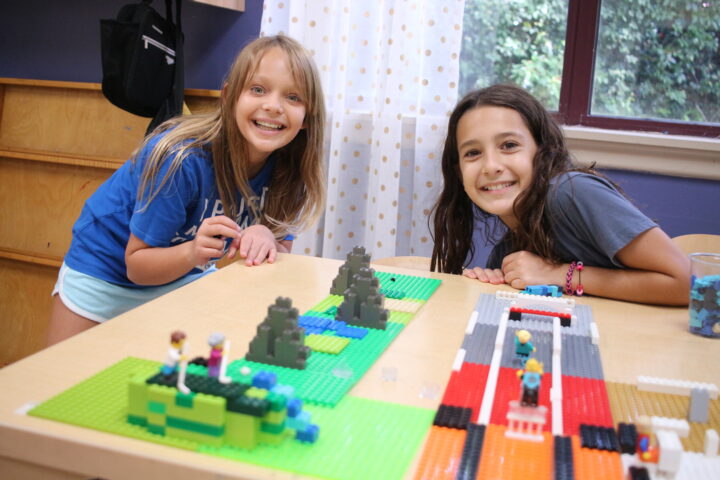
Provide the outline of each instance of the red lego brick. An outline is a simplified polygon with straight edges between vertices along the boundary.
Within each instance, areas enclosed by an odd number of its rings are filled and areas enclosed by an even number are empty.
[[[605,384],[603,380],[562,375],[563,406],[563,422],[565,435],[578,435],[580,423],[607,427],[614,426]]]
[[[571,315],[568,313],[563,313],[547,311],[528,309],[520,307],[511,307],[509,312],[514,312],[525,313],[544,316],[557,317],[563,319],[570,319]]]
[[[521,395],[521,382],[516,373],[517,369],[501,367],[499,371],[498,380],[490,422],[490,424],[508,426],[507,415],[510,400],[519,400]],[[548,409],[546,422],[542,430],[550,433],[552,425],[552,410],[550,402],[550,390],[552,382],[552,377],[551,373],[543,373],[539,393],[538,405],[546,406]]]
[[[486,381],[489,369],[489,365],[476,364],[464,362],[458,372],[453,371],[449,380],[442,400],[442,404],[470,408],[472,409],[471,421],[475,421],[482,401]]]

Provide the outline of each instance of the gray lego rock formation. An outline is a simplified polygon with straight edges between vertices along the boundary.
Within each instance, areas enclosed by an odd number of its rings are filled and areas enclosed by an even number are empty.
[[[298,310],[292,306],[291,298],[277,297],[275,304],[269,306],[267,315],[263,321],[257,328],[256,336],[250,342],[246,360],[298,369],[304,369],[308,358],[312,350],[304,344],[305,330],[298,326]]]

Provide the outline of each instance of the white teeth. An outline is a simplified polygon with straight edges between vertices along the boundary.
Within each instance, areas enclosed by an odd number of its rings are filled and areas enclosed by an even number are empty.
[[[259,126],[267,128],[270,128],[278,130],[282,129],[283,127],[282,125],[276,124],[267,123],[262,121],[255,120],[255,123]]]
[[[505,183],[492,185],[490,185],[483,187],[483,190],[490,191],[499,190],[510,186],[515,182],[509,182]]]

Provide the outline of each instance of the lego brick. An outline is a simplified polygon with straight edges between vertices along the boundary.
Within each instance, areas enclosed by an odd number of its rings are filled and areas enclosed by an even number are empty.
[[[581,444],[583,448],[587,448],[610,451],[620,451],[620,445],[614,428],[610,427],[603,427],[594,425],[582,424],[581,423],[579,435],[581,439]]]
[[[713,384],[680,380],[666,379],[657,377],[641,376],[637,376],[637,386],[639,391],[651,391],[661,393],[665,393],[681,395],[690,395],[692,389],[704,389],[708,391],[711,399],[718,399],[718,387]]]
[[[644,467],[635,466],[631,466],[628,471],[630,480],[651,480],[648,470]]]
[[[618,425],[617,433],[620,452],[626,454],[634,454],[636,450],[637,436],[637,429],[635,425],[621,422]]]
[[[659,459],[657,467],[658,471],[671,478],[672,478],[679,469],[683,452],[682,446],[680,442],[679,438],[675,432],[663,430],[656,432],[657,443],[661,453]]]
[[[693,388],[691,391],[690,400],[690,406],[688,416],[689,421],[694,422],[707,422],[709,417],[710,394],[708,390],[704,389]]]
[[[484,437],[477,478],[484,479],[492,479],[551,478],[553,466],[553,443],[552,436],[548,433],[543,433],[543,441],[533,442],[511,438],[505,435],[506,427],[492,424],[487,426]],[[523,461],[509,461],[509,459],[519,459]]]
[[[708,457],[718,457],[718,449],[720,441],[717,431],[713,429],[709,429],[705,431],[704,454]]]
[[[614,426],[604,381],[595,379],[575,377],[567,375],[562,375],[562,384],[563,398],[562,402],[564,431],[566,435],[578,435],[580,422],[599,426],[610,427]]]
[[[476,418],[482,401],[485,385],[489,369],[489,365],[481,365],[464,362],[458,372],[452,372],[444,393],[442,400],[443,404],[472,408],[473,413],[471,418]]]
[[[575,468],[575,478],[585,480],[625,480],[621,457],[618,452],[611,452],[603,450],[587,449],[581,447],[579,437],[573,434],[572,438],[573,456]]]
[[[435,426],[459,429],[466,429],[471,417],[472,411],[470,408],[453,406],[449,405],[441,404],[438,409],[435,417],[433,423]]]
[[[466,352],[463,348],[460,348],[456,353],[456,355],[454,359],[452,367],[452,371],[458,371],[462,368],[462,364],[463,364],[465,360]]]
[[[474,480],[478,469],[486,426],[470,423],[467,427],[467,433],[463,447],[460,462],[458,466],[457,474],[455,478],[459,480]]]
[[[489,365],[492,357],[493,347],[493,341],[496,335],[497,330],[497,326],[488,324],[476,323],[471,335],[466,335],[463,342],[462,347],[466,352],[465,359],[466,362]]]
[[[714,480],[720,478],[720,459],[717,457],[711,458],[698,453],[686,452],[681,456],[681,464],[679,469],[674,478],[676,480],[696,480],[703,479]]]
[[[527,308],[564,313],[569,312],[570,314],[575,306],[575,299],[571,298],[566,298],[542,297],[515,292],[501,290],[496,292],[496,299],[510,303],[523,308]]]
[[[305,345],[310,347],[313,351],[336,355],[343,351],[344,348],[348,345],[350,341],[349,339],[325,335],[307,335],[305,338]]]
[[[503,302],[496,301],[495,296],[490,294],[481,294],[475,306],[474,310],[478,312],[477,319],[477,323],[484,324],[494,325],[498,326],[501,314],[507,305]]]
[[[362,339],[368,334],[368,329],[364,328],[348,326],[340,326],[336,331],[336,335],[340,337],[345,337],[345,339]],[[344,349],[350,341],[348,340],[342,344],[342,348]],[[330,352],[323,352],[326,353],[332,353]]]
[[[258,446],[259,439],[258,434],[260,427],[261,418],[234,412],[227,412],[226,423],[226,427],[227,436],[226,441],[230,446],[252,450]]]
[[[675,433],[684,438],[689,435],[689,423],[684,419],[670,418],[664,417],[652,416],[651,419],[653,431],[657,432],[662,430],[675,432]]]
[[[574,480],[574,469],[572,445],[571,437],[566,436],[553,436],[553,442],[554,480]]]
[[[458,467],[466,437],[466,431],[435,426],[432,426],[426,442],[425,447],[419,460],[417,469],[414,478],[417,480],[454,480],[458,472]]]
[[[587,337],[574,335],[562,335],[562,371],[563,375],[569,375],[577,377],[589,378],[602,380],[604,377],[602,368],[600,352],[598,346],[591,343]]]

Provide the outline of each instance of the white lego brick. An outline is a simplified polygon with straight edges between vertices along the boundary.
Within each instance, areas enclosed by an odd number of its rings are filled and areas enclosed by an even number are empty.
[[[693,388],[708,390],[711,399],[718,399],[718,387],[713,384],[663,378],[646,376],[637,376],[637,386],[638,390],[689,396]]]
[[[679,470],[673,480],[713,480],[720,479],[720,457],[709,457],[697,452],[684,452],[682,456],[682,462]]]
[[[478,311],[473,311],[468,321],[465,332],[466,335],[471,335],[473,332],[479,315]]]
[[[705,456],[710,457],[717,457],[720,441],[717,430],[711,429],[707,429],[705,433],[704,444],[704,452]]]
[[[658,463],[658,470],[672,478],[679,469],[681,463],[683,452],[682,445],[678,436],[675,432],[662,430],[655,433],[660,451]]]
[[[453,363],[452,370],[453,371],[459,371],[461,368],[466,354],[466,350],[461,348],[457,352]]]
[[[596,323],[594,321],[590,323],[591,342],[594,346],[599,344],[599,331]]]
[[[686,438],[689,434],[689,423],[684,419],[661,417],[653,416],[651,418],[652,428],[654,432],[668,431],[675,432],[679,437]]]
[[[553,317],[553,343],[552,347],[553,354],[557,353],[559,354],[562,349],[562,339],[560,317]]]
[[[509,310],[510,309],[506,308],[501,315],[500,321],[499,323],[495,341],[495,348],[501,348],[504,344],[507,326],[509,319]]]
[[[548,311],[566,312],[571,313],[575,305],[575,299],[571,298],[557,297],[548,297],[505,291],[496,291],[496,299],[515,302],[517,306],[522,307],[532,306],[535,307],[541,306]]]

